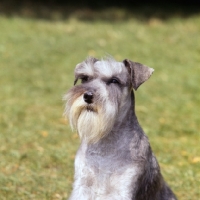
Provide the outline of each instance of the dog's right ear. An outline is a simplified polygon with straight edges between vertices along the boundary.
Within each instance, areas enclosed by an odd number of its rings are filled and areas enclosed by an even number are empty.
[[[90,56],[91,57],[89,57],[84,61],[76,65],[75,72],[75,77],[74,84],[75,86],[78,80],[78,75],[76,74],[80,74],[79,71],[85,72],[84,71],[83,69],[88,67],[88,66],[92,65],[96,62],[99,61],[99,60],[95,58]]]
[[[148,67],[142,64],[128,60],[129,59],[125,59],[123,62],[129,73],[131,78],[132,87],[133,87],[136,91],[138,87],[147,80],[149,79],[152,74],[154,70],[154,69]]]

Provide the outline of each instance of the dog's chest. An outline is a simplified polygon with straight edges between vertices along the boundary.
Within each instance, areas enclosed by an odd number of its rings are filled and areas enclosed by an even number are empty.
[[[121,199],[125,200],[129,200],[132,198],[135,185],[137,178],[137,171],[138,171],[137,167],[133,165],[126,156],[122,161],[120,155],[107,155],[103,156],[95,155],[90,155],[89,158],[82,152],[77,154],[75,164],[75,179],[76,179],[74,187],[78,187],[80,192],[81,190],[84,195],[82,195],[86,197],[82,199],[94,199],[101,200],[108,199],[117,200]]]

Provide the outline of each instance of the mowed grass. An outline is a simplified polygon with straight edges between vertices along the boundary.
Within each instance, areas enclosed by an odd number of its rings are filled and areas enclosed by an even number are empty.
[[[200,15],[183,18],[177,16],[162,20],[157,17],[142,21],[133,17],[126,20],[118,20],[114,21],[104,20],[85,21],[72,17],[65,20],[46,20],[15,17],[0,17],[0,158],[0,200],[25,200],[30,199],[39,200],[43,199],[54,200],[65,199],[69,196],[73,179],[73,165],[75,154],[79,144],[79,139],[77,135],[71,132],[69,125],[62,115],[64,108],[62,97],[73,84],[73,70],[76,64],[85,59],[88,55],[101,58],[108,54],[112,55],[116,60],[121,61],[126,58],[143,63],[155,69],[153,76],[136,91],[136,107],[139,120],[149,138],[152,147],[161,167],[164,177],[180,200],[200,200],[200,54]]]

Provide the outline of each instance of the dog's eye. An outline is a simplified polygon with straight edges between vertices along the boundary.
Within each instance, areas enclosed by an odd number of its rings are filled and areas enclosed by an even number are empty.
[[[88,81],[89,79],[89,77],[88,76],[84,76],[79,79],[81,79],[81,83],[84,83]]]
[[[114,83],[115,84],[120,84],[120,82],[117,78],[113,78],[109,80],[108,84]]]

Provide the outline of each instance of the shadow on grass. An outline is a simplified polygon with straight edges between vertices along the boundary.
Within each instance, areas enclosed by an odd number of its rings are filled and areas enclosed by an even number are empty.
[[[88,21],[101,20],[114,22],[119,21],[127,20],[133,18],[143,22],[147,21],[152,18],[157,18],[162,20],[166,20],[172,17],[179,17],[186,18],[195,15],[200,14],[200,3],[194,0],[190,2],[183,3],[183,1],[169,2],[162,2],[162,4],[156,2],[152,3],[144,1],[141,3],[136,3],[133,1],[124,1],[126,2],[130,2],[125,4],[121,3],[108,3],[108,2],[103,5],[97,1],[93,3],[84,4],[82,3],[86,1],[76,1],[73,5],[72,1],[68,2],[58,1],[44,1],[40,2],[28,0],[23,1],[17,0],[2,0],[0,3],[0,14],[5,16],[10,17],[16,16],[30,18],[37,18],[47,20],[65,20],[69,18],[76,18],[80,20]]]

